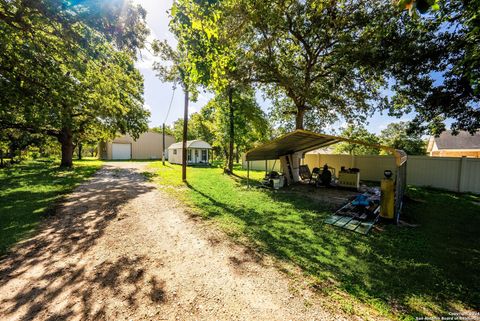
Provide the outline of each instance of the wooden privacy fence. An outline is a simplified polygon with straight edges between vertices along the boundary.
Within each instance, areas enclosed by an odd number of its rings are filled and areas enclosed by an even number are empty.
[[[457,192],[470,192],[480,194],[480,159],[463,157],[459,158],[443,157],[415,156],[408,156],[407,174],[407,184],[418,186],[427,186],[444,189]],[[361,180],[379,181],[383,176],[384,170],[389,169],[395,172],[395,162],[393,156],[363,156],[341,155],[313,154],[305,154],[304,163],[308,165],[312,170],[315,166],[321,168],[325,163],[334,168],[336,173],[340,170],[341,166],[360,168]],[[265,170],[265,161],[250,161],[250,169],[259,170]],[[280,161],[267,161],[268,171],[273,170],[280,171]],[[246,169],[246,161],[242,164]]]

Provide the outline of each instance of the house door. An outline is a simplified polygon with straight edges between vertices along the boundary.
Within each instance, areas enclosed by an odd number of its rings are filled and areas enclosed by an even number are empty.
[[[195,163],[199,163],[200,158],[199,157],[199,150],[197,149],[194,150],[195,155],[195,159],[194,157]]]

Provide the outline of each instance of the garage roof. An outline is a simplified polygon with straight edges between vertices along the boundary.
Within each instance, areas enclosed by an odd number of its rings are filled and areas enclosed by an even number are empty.
[[[393,148],[386,146],[370,144],[365,142],[349,139],[341,137],[315,133],[310,131],[302,130],[299,129],[284,135],[265,144],[250,150],[246,153],[246,161],[261,160],[272,160],[277,159],[281,156],[292,154],[297,152],[301,152],[305,153],[312,150],[341,142],[347,142],[361,145],[378,147],[379,148],[391,152],[396,158],[397,166],[400,166],[406,159],[406,153],[401,150],[397,150]]]

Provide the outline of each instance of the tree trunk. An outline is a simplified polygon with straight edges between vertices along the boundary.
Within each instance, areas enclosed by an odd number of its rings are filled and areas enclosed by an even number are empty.
[[[72,168],[73,164],[73,154],[74,148],[72,131],[68,128],[63,128],[60,133],[58,137],[58,139],[59,143],[60,141],[62,154],[60,167]]]
[[[224,172],[226,172],[228,167],[228,150],[227,146],[223,145],[221,151],[222,153],[223,151],[224,167]]]
[[[3,156],[4,158],[3,152],[3,151],[4,150],[0,149],[0,167],[3,167],[4,165],[4,161]]]
[[[15,150],[13,146],[11,146],[10,149],[9,154],[10,152],[10,163],[13,164],[14,164],[15,160]]]
[[[184,108],[184,117],[183,132],[182,153],[182,181],[186,182],[186,176],[187,156],[187,146],[188,124],[188,114],[189,94],[188,89],[185,89]]]
[[[297,109],[296,118],[296,129],[304,129],[304,127],[303,125],[305,112],[304,108],[299,108]]]
[[[230,128],[229,133],[229,146],[228,161],[227,168],[228,166],[228,171],[229,173],[233,173],[233,164],[234,142],[234,117],[233,96],[233,89],[229,88],[228,92],[229,110],[229,124]]]
[[[82,158],[82,143],[80,142],[78,142],[78,160],[81,160]]]

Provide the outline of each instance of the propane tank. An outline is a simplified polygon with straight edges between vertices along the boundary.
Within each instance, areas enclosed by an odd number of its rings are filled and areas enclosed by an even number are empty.
[[[394,185],[395,187],[394,181],[392,178],[393,173],[389,170],[384,170],[384,177],[381,181],[381,194],[380,205],[381,207],[380,212],[380,216],[390,219],[394,219],[394,200],[395,196],[394,191]]]

